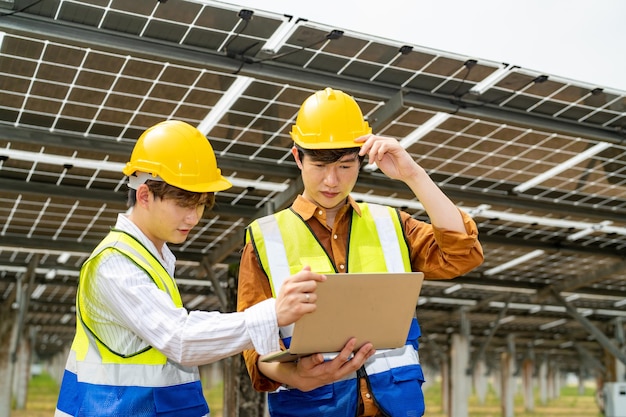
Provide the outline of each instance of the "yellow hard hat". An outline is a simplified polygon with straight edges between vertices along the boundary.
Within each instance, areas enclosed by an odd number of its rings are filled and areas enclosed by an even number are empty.
[[[372,129],[364,119],[360,108],[354,98],[342,91],[326,88],[315,93],[307,98],[303,103],[299,111],[296,121],[290,133],[292,138],[296,144],[305,149],[334,149],[358,147],[362,145],[353,141],[357,138],[371,133]]]
[[[214,192],[226,190],[233,185],[221,175],[221,171],[218,167],[212,146],[205,136],[196,128],[182,121],[172,120],[159,123],[147,129],[138,139],[132,152],[130,160],[123,169],[123,173],[129,176],[136,172],[150,173],[154,178],[159,177],[168,184],[192,192]]]

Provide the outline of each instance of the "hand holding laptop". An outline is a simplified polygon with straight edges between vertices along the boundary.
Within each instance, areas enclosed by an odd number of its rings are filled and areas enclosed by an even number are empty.
[[[315,311],[316,307],[316,296],[315,292],[318,282],[322,282],[326,280],[326,276],[312,272],[309,266],[305,266],[301,271],[293,275],[285,280],[276,299],[276,309],[278,325],[283,326],[293,323],[299,319],[305,314]]]
[[[260,356],[260,362],[287,362],[316,353],[335,353],[341,351],[350,338],[356,338],[355,351],[366,343],[372,343],[376,349],[389,349],[402,347],[405,342],[416,307],[424,276],[422,272],[402,272],[398,273],[370,273],[328,274],[324,282],[313,282],[306,286],[300,284],[299,289],[316,287],[316,293],[309,296],[310,300],[316,299],[316,306],[306,302],[304,293],[296,294],[295,298],[300,297],[300,309],[308,308],[312,313],[302,315],[295,323],[288,349]]]
[[[285,363],[271,362],[259,362],[259,370],[267,375],[270,374],[269,367],[275,368],[280,367],[283,380],[288,381],[287,385],[306,392],[335,381],[339,380],[352,373],[357,371],[365,362],[369,358],[376,353],[371,343],[367,343],[362,346],[355,353],[357,338],[351,338],[340,352],[331,360],[327,360],[323,354],[319,353],[302,357],[296,362]],[[293,374],[293,378],[288,377]]]

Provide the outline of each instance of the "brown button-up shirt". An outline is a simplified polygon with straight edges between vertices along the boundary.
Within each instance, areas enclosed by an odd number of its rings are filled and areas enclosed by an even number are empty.
[[[467,214],[461,211],[467,233],[461,233],[437,229],[430,224],[415,219],[405,212],[401,212],[401,216],[405,237],[409,247],[412,270],[424,272],[426,279],[449,279],[467,273],[482,263],[483,259],[482,247],[479,242],[476,224]],[[337,213],[332,228],[326,225],[326,211],[299,195],[292,207],[307,223],[332,260],[339,272],[346,272],[350,219],[354,210],[360,215],[359,207],[353,199],[349,198],[345,206]],[[251,306],[272,296],[270,284],[266,275],[262,269],[253,248],[249,242],[243,249],[240,266],[238,289],[238,311],[242,311]],[[259,354],[253,350],[246,350],[243,354],[254,388],[260,391],[272,391],[278,388],[281,384],[266,377],[259,371],[257,364]],[[371,402],[371,396],[363,391],[362,399]],[[359,242],[352,242],[356,246]]]

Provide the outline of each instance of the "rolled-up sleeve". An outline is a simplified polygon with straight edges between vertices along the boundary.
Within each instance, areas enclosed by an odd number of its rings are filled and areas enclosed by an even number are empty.
[[[275,306],[275,299],[272,298],[248,307],[244,312],[248,332],[250,335],[252,343],[259,354],[267,354],[279,350],[280,346],[278,338],[278,326],[276,321]]]
[[[409,245],[413,270],[424,272],[426,279],[450,279],[464,274],[481,265],[484,259],[482,247],[478,239],[478,228],[473,220],[465,211],[459,210],[463,219],[466,231],[465,233],[436,228],[430,224],[415,219],[406,213],[402,213],[406,238]]]

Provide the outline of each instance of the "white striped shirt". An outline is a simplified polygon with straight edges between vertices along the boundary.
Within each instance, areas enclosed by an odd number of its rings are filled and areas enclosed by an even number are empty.
[[[268,299],[242,312],[226,313],[203,311],[188,311],[184,308],[177,308],[170,297],[158,288],[146,273],[125,256],[114,253],[103,258],[96,276],[91,280],[94,285],[86,290],[88,301],[86,308],[94,319],[94,331],[112,350],[124,354],[133,353],[146,346],[153,346],[173,361],[184,366],[195,366],[210,363],[252,348],[263,354],[280,349],[274,299]],[[172,277],[175,269],[175,257],[166,245],[161,248],[162,258],[153,244],[125,214],[119,214],[115,227],[136,237],[162,264]]]

